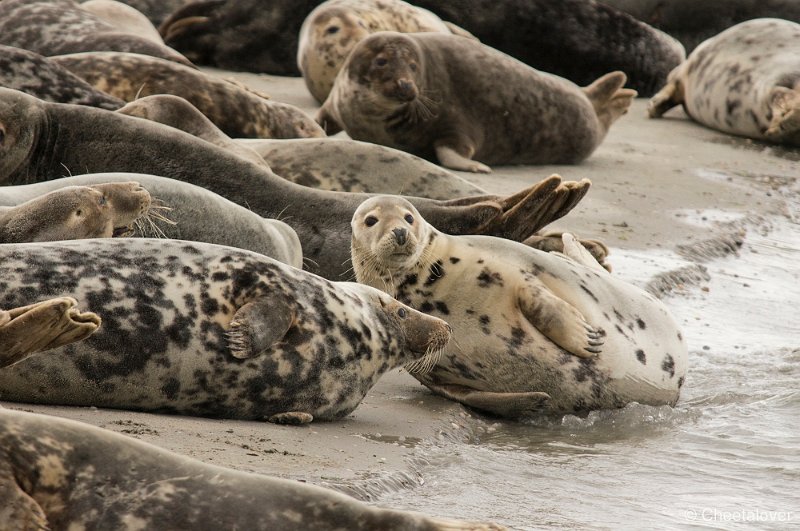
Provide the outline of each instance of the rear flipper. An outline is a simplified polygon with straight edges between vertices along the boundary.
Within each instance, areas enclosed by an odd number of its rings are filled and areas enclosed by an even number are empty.
[[[772,142],[783,143],[790,143],[794,145],[800,145],[800,90],[781,87],[777,87],[772,90],[770,103],[770,107],[772,111],[772,118],[769,126],[765,133],[766,138]]]
[[[666,112],[672,108],[684,102],[684,96],[682,86],[679,80],[678,70],[677,68],[669,74],[667,84],[649,100],[647,109],[649,118],[659,118]]]
[[[479,391],[465,386],[445,384],[441,385],[426,383],[424,384],[435,393],[470,407],[499,416],[509,418],[517,418],[530,416],[544,412],[548,409],[548,405],[550,398],[548,394],[540,392],[497,392]]]
[[[593,253],[588,250],[583,241],[578,241],[572,233],[563,233],[561,237],[563,245],[563,254],[576,262],[596,271],[601,272],[604,274],[608,273],[607,268],[597,260]],[[609,251],[606,247],[605,252]]]
[[[267,422],[286,425],[300,425],[307,424],[313,421],[313,417],[311,414],[303,412],[285,412],[270,416]]]
[[[530,247],[546,252],[558,252],[566,254],[563,239],[562,237],[564,233],[556,231],[551,231],[531,236],[522,243]],[[597,240],[578,240],[579,244],[604,268],[610,272],[611,266],[605,261],[610,251],[606,245],[601,241]]]
[[[291,327],[295,318],[295,307],[280,294],[270,293],[244,305],[236,311],[227,334],[231,353],[236,358],[245,359],[257,356],[264,352],[282,339]]]
[[[634,89],[622,89],[627,79],[626,75],[620,71],[615,71],[601,77],[591,84],[583,89],[595,109],[598,119],[606,132],[613,122],[626,113],[637,93]]]

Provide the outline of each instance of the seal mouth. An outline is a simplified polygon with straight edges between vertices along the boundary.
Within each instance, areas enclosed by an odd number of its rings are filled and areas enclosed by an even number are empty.
[[[125,226],[115,227],[112,233],[112,238],[120,238],[132,236],[134,232],[133,227],[129,225]]]
[[[404,367],[408,372],[409,374],[416,375],[423,375],[429,373],[440,361],[444,351],[444,347],[437,349],[430,349],[420,358],[412,362],[405,364]]]

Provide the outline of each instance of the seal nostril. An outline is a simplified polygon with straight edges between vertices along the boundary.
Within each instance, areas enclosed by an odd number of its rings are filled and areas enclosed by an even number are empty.
[[[392,231],[394,235],[396,242],[400,245],[404,245],[407,240],[407,230],[403,228],[397,228]]]

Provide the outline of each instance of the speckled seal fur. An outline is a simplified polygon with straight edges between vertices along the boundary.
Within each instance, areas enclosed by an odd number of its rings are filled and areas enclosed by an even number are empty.
[[[508,56],[470,39],[434,33],[401,34],[394,32],[378,32],[364,39],[355,47],[337,76],[333,90],[319,112],[317,120],[329,134],[343,128],[352,138],[387,145],[429,158],[436,157],[443,166],[454,169],[477,172],[491,171],[486,164],[520,164],[577,163],[589,156],[604,138],[611,123],[625,113],[636,92],[622,87],[626,78],[622,72],[611,72],[583,90],[566,79],[538,71]]]
[[[141,97],[157,94],[172,94],[186,99],[229,136],[247,138],[293,138],[325,136],[321,128],[307,115],[299,109],[289,104],[272,101],[243,85],[172,62],[139,54],[112,52],[89,52],[55,57],[51,59],[98,89],[129,103]]]
[[[681,104],[689,116],[706,126],[728,133],[778,143],[800,146],[800,24],[778,19],[756,19],[739,24],[700,44],[681,65],[671,72],[667,85],[650,100],[648,110],[651,117],[659,117],[672,107]]]
[[[64,177],[70,173],[115,172],[141,172],[193,183],[215,192],[263,217],[282,219],[296,231],[301,241],[307,268],[331,279],[344,280],[349,278],[350,218],[366,195],[315,190],[292,183],[221,148],[172,127],[100,109],[43,102],[21,92],[0,88],[0,124],[6,136],[0,147],[0,184],[27,184]],[[565,215],[582,199],[589,187],[566,181],[556,187],[543,187],[538,183],[509,196],[479,195],[444,201],[409,198],[431,224],[446,233],[492,235],[523,241],[549,223]]]
[[[353,218],[352,262],[358,280],[386,291],[414,308],[447,320],[453,328],[455,341],[449,345],[435,369],[416,378],[436,392],[475,408],[506,416],[525,416],[537,411],[568,412],[620,407],[632,401],[653,405],[676,403],[687,367],[687,348],[676,323],[663,304],[647,293],[608,274],[568,233],[563,236],[565,254],[547,253],[495,238],[445,235],[431,227],[407,201],[391,196],[373,197],[360,206]]]
[[[136,182],[103,183],[92,186],[69,186],[45,193],[13,207],[4,207],[3,203],[9,201],[14,194],[10,187],[3,187],[2,192],[3,198],[0,202],[0,244],[95,238],[119,237],[130,233],[134,224],[149,214],[152,200],[149,192]]]
[[[69,297],[59,297],[8,310],[0,310],[0,368],[7,367],[19,362],[34,354],[56,348],[85,339],[95,332],[101,324],[100,317],[90,312],[82,312],[76,307],[78,302]],[[8,523],[0,516],[0,522]]]
[[[81,9],[86,10],[122,32],[136,35],[150,40],[160,45],[164,45],[163,39],[154,25],[146,16],[134,8],[124,3],[111,0],[88,0],[80,4]]]
[[[395,31],[403,33],[429,32],[452,33],[468,36],[467,32],[445,22],[429,11],[400,0],[328,0],[317,7],[307,17],[300,30],[297,61],[298,67],[311,94],[320,102],[324,102],[332,87],[337,74],[353,47],[361,40],[370,34],[380,31]]]
[[[420,514],[375,507],[331,490],[295,481],[228,469],[198,461],[123,435],[75,421],[0,408],[0,490],[3,494],[0,517],[7,529],[134,530],[214,529],[259,531],[296,530],[337,531],[341,530],[364,531],[398,530],[411,531],[500,531],[500,526],[426,517]]]
[[[0,396],[3,400],[119,408],[240,419],[264,419],[284,423],[305,423],[314,419],[331,420],[351,413],[382,374],[397,366],[427,366],[451,337],[446,322],[411,309],[379,291],[356,283],[334,283],[254,253],[231,248],[177,240],[132,239],[128,240],[94,239],[81,241],[0,245],[0,307],[16,307],[27,300],[72,295],[103,318],[103,328],[86,340],[19,363],[0,373]]]
[[[30,50],[45,56],[104,50],[141,53],[189,65],[192,65],[184,56],[169,47],[137,35],[123,32],[86,10],[82,9],[78,3],[72,0],[3,0],[0,4],[0,44],[14,46]]]
[[[159,237],[203,242],[234,247],[256,252],[300,269],[303,264],[302,248],[296,232],[284,222],[274,219],[266,219],[206,189],[184,182],[152,175],[121,173],[107,173],[74,176],[28,185],[0,187],[0,212],[5,207],[13,207],[50,192],[57,191],[69,186],[92,186],[103,183],[135,180],[147,189],[154,199],[153,209],[161,212],[162,216],[150,216],[147,222],[134,223],[133,237]]]

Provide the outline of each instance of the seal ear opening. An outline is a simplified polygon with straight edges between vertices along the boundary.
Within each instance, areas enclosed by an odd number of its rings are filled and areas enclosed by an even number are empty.
[[[227,335],[230,350],[232,355],[239,359],[248,359],[256,356],[264,352],[282,339],[291,327],[295,317],[295,306],[278,294],[268,294],[244,305],[236,311],[230,325]]]

